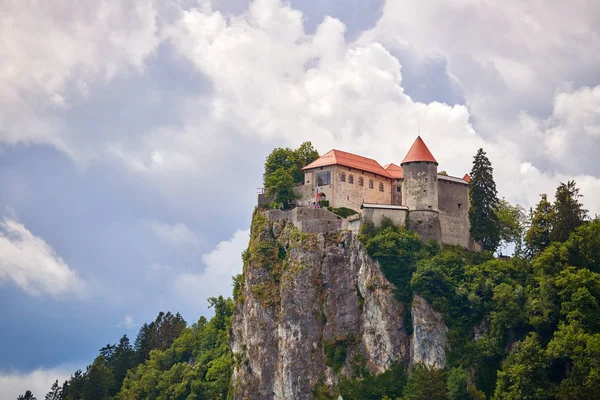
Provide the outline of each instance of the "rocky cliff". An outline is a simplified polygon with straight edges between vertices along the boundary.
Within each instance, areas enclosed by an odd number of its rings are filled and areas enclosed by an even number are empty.
[[[411,310],[394,298],[392,284],[385,279],[377,262],[370,258],[354,233],[339,230],[328,233],[304,233],[286,219],[274,220],[257,211],[254,216],[249,247],[244,256],[243,281],[234,291],[237,304],[232,323],[231,346],[235,361],[233,376],[233,390],[235,399],[312,399],[317,388],[333,393],[341,378],[353,376],[358,369],[367,370],[372,374],[378,374],[398,363],[406,365],[417,362],[440,368],[445,366],[446,327],[440,314],[423,299],[415,295]]]

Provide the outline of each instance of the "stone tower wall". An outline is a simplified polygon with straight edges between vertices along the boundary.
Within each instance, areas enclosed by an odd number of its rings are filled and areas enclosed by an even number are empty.
[[[422,162],[410,162],[402,165],[404,177],[402,184],[402,198],[405,206],[412,210],[438,210],[437,168],[436,163]]]

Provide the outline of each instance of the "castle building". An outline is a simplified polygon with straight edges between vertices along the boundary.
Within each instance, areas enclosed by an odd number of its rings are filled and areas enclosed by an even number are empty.
[[[384,216],[417,232],[426,240],[431,239],[444,244],[459,245],[472,250],[477,248],[470,238],[468,213],[469,205],[468,185],[471,177],[467,174],[462,178],[438,174],[438,163],[420,136],[415,141],[401,163],[397,165],[392,163],[382,166],[375,160],[335,149],[330,151],[303,168],[304,174],[304,184],[297,188],[302,197],[299,203],[310,204],[317,199],[328,201],[330,206],[336,208],[345,207],[361,212],[363,218],[373,220],[377,226]]]

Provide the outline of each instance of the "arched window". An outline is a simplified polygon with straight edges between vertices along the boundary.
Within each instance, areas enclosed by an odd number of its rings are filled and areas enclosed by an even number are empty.
[[[358,179],[358,182],[359,186],[364,186],[364,180],[362,176],[361,175]]]
[[[354,176],[351,174],[349,174],[348,180],[349,184],[354,184]]]
[[[369,181],[369,188],[372,189],[374,188],[374,182],[371,178]]]
[[[339,176],[341,182],[346,182],[346,176],[344,172],[341,172]]]
[[[379,191],[382,192],[384,191],[384,185],[381,181],[379,184]]]

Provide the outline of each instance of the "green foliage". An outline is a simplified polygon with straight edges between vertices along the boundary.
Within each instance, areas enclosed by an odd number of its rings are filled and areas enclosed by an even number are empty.
[[[318,203],[319,207],[324,208],[330,207],[329,206],[329,200],[319,200]]]
[[[367,222],[362,226],[359,238],[364,244],[370,256],[378,260],[385,277],[396,286],[395,293],[397,300],[410,303],[412,299],[412,290],[410,284],[412,274],[416,268],[417,260],[433,255],[430,251],[437,251],[438,247],[425,245],[416,233],[408,231],[403,227],[394,225],[390,219],[383,218],[380,227],[376,229],[372,224]]]
[[[336,339],[332,342],[327,340],[323,340],[323,349],[324,349],[326,365],[332,368],[336,371],[339,371],[344,365],[346,361],[347,356],[347,352],[350,341],[351,342],[350,338]]]
[[[471,181],[469,185],[469,190],[470,206],[469,211],[470,231],[472,239],[481,244],[483,250],[490,251],[496,251],[500,242],[500,228],[496,211],[499,201],[497,197],[497,192],[495,182],[493,178],[493,168],[483,149],[479,149],[475,156],[471,173]]]
[[[340,395],[346,400],[379,400],[387,397],[394,399],[400,397],[406,382],[405,368],[403,364],[399,363],[391,364],[389,369],[380,374],[372,375],[365,371],[364,375],[352,379],[342,378],[339,387]]]
[[[60,400],[63,398],[62,395],[62,388],[59,384],[57,379],[52,385],[50,390],[46,395],[44,399],[45,400]]]
[[[284,208],[288,208],[291,203],[298,198],[294,190],[295,184],[299,183],[303,181],[303,175],[302,168],[319,157],[318,153],[312,146],[311,142],[304,142],[300,147],[295,150],[288,148],[276,148],[270,153],[265,162],[265,166],[263,178],[263,182],[267,195],[273,198],[275,204],[280,205]]]
[[[537,205],[531,220],[531,225],[525,236],[526,245],[531,255],[535,256],[548,247],[550,243],[550,234],[552,227],[552,221],[554,217],[554,211],[551,204],[547,199],[547,195],[542,193],[540,202]]]
[[[514,206],[504,199],[500,199],[496,207],[495,213],[498,221],[500,233],[500,242],[502,247],[507,248],[509,243],[513,243],[515,246],[515,256],[524,256],[523,239],[525,233],[527,221],[525,210],[519,205]]]
[[[427,367],[422,364],[417,364],[413,369],[408,379],[403,392],[403,400],[420,400],[424,399],[433,400],[447,400],[448,396],[446,390],[446,386],[444,382],[444,371],[442,370]]]
[[[215,310],[215,316],[208,322],[203,317],[195,324],[184,330],[168,349],[151,351],[150,359],[129,372],[118,395],[120,400],[147,399],[223,399],[227,398],[231,376],[233,360],[229,344],[229,329],[234,306],[234,301],[221,297],[210,298],[209,303]]]
[[[569,181],[566,183],[561,183],[557,189],[555,196],[554,211],[552,223],[552,229],[550,233],[550,240],[562,242],[567,240],[569,236],[575,229],[583,224],[587,217],[587,210],[585,210],[579,200],[583,195],[580,194],[575,181]]]
[[[298,198],[298,196],[294,190],[295,186],[293,176],[287,169],[279,168],[263,178],[267,196],[272,197],[275,204],[280,204],[285,209],[289,208],[290,203]]]
[[[19,395],[17,398],[17,400],[36,400],[36,398],[32,393],[31,391],[27,390],[24,395]]]
[[[357,214],[358,213],[354,210],[344,207],[338,208],[328,207],[327,209],[337,215],[343,218],[346,218],[353,215]]]
[[[532,333],[526,337],[524,341],[516,345],[506,360],[502,369],[498,374],[498,379],[494,399],[497,400],[546,399],[551,398],[552,389],[548,374],[548,369],[549,363],[543,348],[536,334]]]

